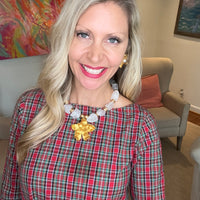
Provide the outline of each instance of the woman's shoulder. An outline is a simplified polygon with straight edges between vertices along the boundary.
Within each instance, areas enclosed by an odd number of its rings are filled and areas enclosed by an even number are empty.
[[[130,120],[137,121],[141,123],[145,122],[143,121],[154,120],[154,118],[152,114],[146,109],[139,105],[135,103],[132,103],[130,104],[126,106],[125,106],[123,111],[125,114],[126,118],[130,118]]]
[[[18,99],[17,104],[18,107],[25,109],[29,109],[30,107],[34,107],[35,110],[38,107],[40,107],[46,104],[45,99],[43,91],[39,88],[32,88],[34,89],[30,89],[22,93]]]
[[[151,118],[149,119],[154,119],[153,115],[150,113],[150,111],[140,105],[136,103],[134,103],[133,106],[135,111],[137,115],[140,115],[138,116],[144,120],[147,119]]]
[[[126,130],[131,130],[126,132],[129,136],[131,139],[132,137],[131,141],[137,146],[138,144],[141,148],[140,150],[142,151],[148,147],[155,139],[156,138],[158,138],[158,135],[156,122],[152,114],[146,109],[139,105],[135,103],[126,106],[120,109],[118,113],[117,113],[122,123],[123,121],[126,128]]]
[[[115,106],[118,107],[124,108],[124,112],[126,112],[126,116],[132,118],[136,119],[143,120],[146,118],[153,118],[152,114],[149,111],[138,104],[134,103],[125,97],[121,95],[120,96],[119,101],[115,103]]]
[[[31,88],[33,89],[29,89],[25,91],[21,94],[19,98],[24,99],[39,99],[43,100],[44,99],[44,95],[43,91],[39,88]]]
[[[36,116],[46,103],[45,101],[44,94],[41,89],[37,88],[33,89],[31,89],[26,91],[22,94],[21,94],[16,103],[14,111],[12,116],[13,126],[19,126],[21,130],[24,130],[34,117]]]

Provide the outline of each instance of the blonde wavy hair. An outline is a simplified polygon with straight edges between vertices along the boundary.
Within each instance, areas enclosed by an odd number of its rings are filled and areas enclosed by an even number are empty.
[[[68,55],[71,43],[74,37],[76,25],[80,17],[90,6],[101,3],[105,3],[111,1],[119,5],[126,13],[128,17],[129,31],[129,42],[127,50],[128,58],[128,63],[126,67],[125,66],[121,72],[120,70],[116,73],[115,77],[119,85],[120,93],[132,101],[134,101],[140,91],[141,69],[141,56],[139,31],[139,15],[135,4],[135,0],[66,0],[59,16],[51,31],[50,42],[50,52],[48,56],[44,67],[38,79],[38,84],[44,93],[46,102],[46,104],[36,117],[32,121],[28,126],[24,134],[20,138],[17,145],[17,160],[19,164],[22,164],[29,150],[35,148],[53,134],[62,125],[64,118],[64,109],[63,102],[70,96],[72,84],[73,75],[68,64]]]

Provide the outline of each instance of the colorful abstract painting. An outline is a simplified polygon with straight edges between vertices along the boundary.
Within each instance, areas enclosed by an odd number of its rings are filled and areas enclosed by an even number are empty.
[[[200,0],[180,0],[179,8],[176,23],[175,30],[175,34],[177,34],[194,37],[200,38]]]
[[[61,7],[64,0],[0,0],[0,59],[6,59],[46,54],[48,53],[48,39],[49,30],[52,25],[60,12]]]

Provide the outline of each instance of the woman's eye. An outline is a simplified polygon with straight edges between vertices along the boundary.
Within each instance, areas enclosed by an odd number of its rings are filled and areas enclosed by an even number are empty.
[[[113,44],[117,44],[120,43],[120,39],[116,38],[109,38],[108,41]]]
[[[84,38],[89,38],[89,34],[82,32],[78,32],[77,35],[77,37]]]

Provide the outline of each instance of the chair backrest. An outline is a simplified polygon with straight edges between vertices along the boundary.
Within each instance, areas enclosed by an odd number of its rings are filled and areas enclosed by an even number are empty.
[[[168,58],[158,57],[144,57],[146,58],[142,58],[143,71],[142,76],[146,76],[149,75],[158,74],[160,87],[161,93],[162,94],[163,94],[169,90],[169,86],[171,78],[173,71],[173,65],[172,61]]]
[[[40,72],[43,65],[44,60],[45,56],[31,56],[33,57],[14,58],[16,59],[1,60],[0,63],[0,115],[7,116],[11,116],[13,112],[16,102],[19,97],[24,91],[33,87],[35,87]]]

